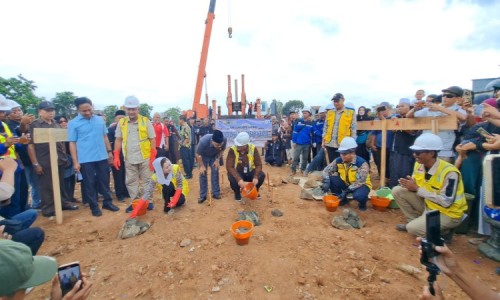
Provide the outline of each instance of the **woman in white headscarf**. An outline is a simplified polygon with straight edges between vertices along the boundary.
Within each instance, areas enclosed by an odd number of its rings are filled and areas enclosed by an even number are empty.
[[[160,191],[165,202],[164,208],[164,212],[168,213],[172,208],[182,206],[185,202],[189,191],[188,182],[183,175],[179,165],[170,163],[171,162],[167,157],[158,157],[153,163],[154,173],[147,189],[144,194],[143,198],[148,200],[156,185]]]

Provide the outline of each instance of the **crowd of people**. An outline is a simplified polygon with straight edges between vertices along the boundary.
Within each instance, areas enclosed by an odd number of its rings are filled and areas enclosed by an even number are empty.
[[[439,210],[441,214],[441,231],[449,235],[467,216],[466,192],[474,196],[472,216],[477,217],[479,234],[490,235],[488,226],[483,220],[482,208],[485,204],[481,162],[486,154],[500,151],[500,87],[496,87],[493,96],[476,106],[464,99],[464,90],[456,85],[442,90],[442,95],[425,95],[424,90],[417,90],[414,100],[401,98],[394,107],[386,101],[377,105],[374,112],[361,105],[356,111],[353,103],[347,103],[343,94],[337,92],[332,98],[332,102],[316,111],[306,106],[299,112],[294,111],[280,120],[272,116],[272,138],[266,143],[263,158],[247,132],[239,132],[224,161],[227,139],[210,118],[200,120],[180,115],[177,128],[173,121],[156,113],[151,120],[139,114],[139,100],[133,95],[125,99],[122,110],[116,110],[114,122],[107,127],[104,117],[94,113],[92,100],[83,96],[74,100],[78,115],[70,120],[65,116],[56,116],[53,102],[43,100],[38,106],[38,117],[23,113],[19,104],[0,95],[0,169],[2,176],[0,183],[0,224],[12,240],[25,244],[34,256],[44,241],[44,231],[32,226],[40,210],[43,217],[53,217],[55,213],[49,143],[34,143],[39,129],[60,128],[67,129],[68,141],[55,143],[62,210],[79,210],[75,196],[75,184],[80,181],[82,201],[94,217],[101,217],[104,209],[114,213],[121,209],[113,203],[110,180],[113,173],[115,199],[121,203],[130,198],[126,211],[135,217],[140,206],[132,206],[132,200],[138,200],[150,210],[155,208],[153,193],[158,186],[163,200],[163,211],[170,214],[188,201],[189,186],[195,166],[199,169],[199,204],[204,203],[208,198],[221,199],[219,168],[225,164],[228,179],[236,201],[242,201],[241,189],[248,183],[253,184],[258,191],[265,179],[263,163],[278,167],[288,165],[292,175],[307,175],[314,171],[323,171],[323,191],[338,195],[343,206],[352,199],[357,201],[362,212],[367,209],[368,196],[372,188],[370,164],[373,160],[381,175],[382,131],[357,130],[357,122],[387,119],[454,115],[457,121],[458,130],[443,130],[435,134],[428,130],[400,130],[387,132],[386,169],[387,184],[408,222],[395,228],[419,236],[425,236],[425,211]],[[79,284],[92,286],[87,280]],[[3,247],[18,247],[3,243]]]

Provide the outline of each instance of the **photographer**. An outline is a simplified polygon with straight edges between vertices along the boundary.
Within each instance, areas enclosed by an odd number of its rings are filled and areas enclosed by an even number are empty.
[[[440,254],[431,261],[436,264],[442,272],[454,281],[471,299],[492,300],[500,300],[500,294],[491,290],[491,289],[474,276],[470,276],[462,269],[451,250],[445,245],[443,246],[437,246],[433,249]],[[435,296],[431,295],[428,285],[424,286],[423,290],[423,294],[419,296],[419,299],[444,299],[444,297],[441,289],[437,282],[434,282],[433,286],[435,291]],[[420,244],[421,238],[417,238],[418,243]]]
[[[407,231],[416,236],[423,236],[426,234],[425,211],[432,210],[440,210],[440,216],[441,232],[447,231],[451,237],[451,230],[460,225],[463,219],[467,206],[462,179],[460,172],[455,166],[437,157],[438,152],[443,148],[443,143],[439,136],[429,133],[424,133],[415,140],[414,144],[410,147],[416,160],[412,177],[400,178],[399,181],[400,185],[393,188],[392,193],[396,202],[408,220],[408,224],[397,224],[396,229],[400,231]]]

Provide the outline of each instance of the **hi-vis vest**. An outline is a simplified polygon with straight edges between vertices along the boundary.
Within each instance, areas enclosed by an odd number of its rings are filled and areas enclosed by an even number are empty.
[[[2,122],[1,123],[2,127],[3,126],[5,133],[5,137],[2,133],[0,136],[0,144],[4,144],[5,143],[7,138],[13,136],[12,131],[11,133],[10,129],[6,123]],[[9,156],[13,159],[15,160],[17,157],[16,158],[15,146],[13,145],[11,145],[4,154],[0,156],[0,158],[5,158],[3,157]]]
[[[177,183],[176,176],[180,169],[179,165],[175,164],[172,164],[172,173],[173,171],[172,178],[172,182],[174,186],[174,189],[177,189]],[[187,179],[183,177],[182,184],[182,194],[186,197],[188,196],[189,190],[188,183]],[[163,186],[160,184],[158,182],[156,174],[152,174],[152,179],[156,184],[157,182],[157,187],[161,195]]]
[[[341,158],[336,158],[337,171],[340,177],[344,183],[348,186],[352,184],[357,181],[358,175],[358,170],[362,165],[366,161],[360,157],[356,156],[356,162],[349,165],[344,163]],[[369,174],[367,175],[364,185],[365,183],[371,190],[372,186]]]
[[[354,116],[354,110],[349,108],[344,107],[344,111],[343,111],[339,121],[338,128],[337,141],[339,145],[346,136],[351,136],[351,127]],[[327,126],[327,130],[324,137],[325,143],[329,143],[332,138],[332,134],[335,126],[336,110],[329,110],[326,117],[325,126]]]
[[[148,118],[144,117],[145,116],[138,115],[138,121],[137,119],[138,124],[139,138],[140,144],[139,144],[141,152],[143,159],[150,158],[151,148],[151,144],[148,135],[148,130],[147,126]],[[119,121],[119,125],[121,130],[122,136],[122,149],[124,157],[126,158],[126,154],[128,135],[128,125],[130,120],[128,116],[123,118]]]
[[[247,157],[248,155],[249,168],[249,172],[250,172],[254,169],[255,169],[254,157],[255,145],[251,144],[248,144],[248,152]],[[241,165],[241,161],[239,159],[239,153],[237,150],[237,149],[236,145],[234,145],[230,148],[233,150],[235,157],[235,170],[240,162]]]
[[[458,183],[454,203],[448,208],[443,207],[438,204],[427,199],[425,199],[425,203],[428,209],[433,210],[438,210],[451,218],[457,219],[462,217],[467,208],[467,204],[464,192],[463,184],[459,170],[453,165],[438,158],[439,164],[435,172],[429,180],[425,181],[425,174],[426,174],[424,166],[416,162],[414,168],[413,177],[419,187],[422,187],[433,193],[440,193],[446,175],[450,172],[457,172],[459,175],[459,181]]]

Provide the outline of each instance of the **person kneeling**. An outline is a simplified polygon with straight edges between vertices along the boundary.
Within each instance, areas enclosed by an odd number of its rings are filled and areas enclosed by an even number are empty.
[[[269,165],[281,167],[283,163],[282,157],[282,153],[285,148],[283,144],[279,139],[277,133],[273,133],[272,136],[272,140],[267,141],[266,144],[266,148],[265,159],[266,163],[271,164]]]
[[[153,162],[154,172],[149,188],[145,193],[145,199],[148,199],[149,195],[153,192],[154,186],[157,185],[162,194],[162,196],[165,202],[164,207],[164,212],[167,213],[173,208],[182,206],[186,202],[186,198],[189,192],[188,182],[181,172],[179,165],[171,163],[170,159],[163,157],[159,157]]]
[[[410,148],[416,160],[412,177],[402,178],[398,179],[400,184],[392,189],[392,194],[399,207],[408,220],[408,224],[400,224],[396,225],[396,229],[400,231],[406,231],[416,236],[422,237],[426,235],[426,221],[425,212],[432,210],[440,210],[440,222],[442,235],[451,238],[451,230],[460,225],[463,219],[467,206],[461,174],[455,166],[443,160],[438,158],[438,153],[443,147],[443,143],[440,137],[431,133],[424,133],[418,137]]]
[[[347,194],[352,193],[353,198],[359,202],[359,209],[362,211],[366,210],[366,205],[371,187],[372,187],[369,175],[369,164],[361,157],[356,155],[357,142],[351,137],[345,137],[342,141],[337,151],[340,153],[340,157],[331,162],[323,171],[324,185],[324,190],[330,190],[341,200],[340,205],[344,205],[348,203]]]
[[[241,201],[241,194],[240,189],[244,187],[246,182],[253,182],[258,191],[260,187],[263,183],[265,178],[265,174],[262,170],[262,164],[260,155],[254,144],[251,144],[249,135],[245,132],[240,132],[234,140],[234,144],[228,153],[226,161],[226,167],[231,188],[234,192],[236,201]]]

